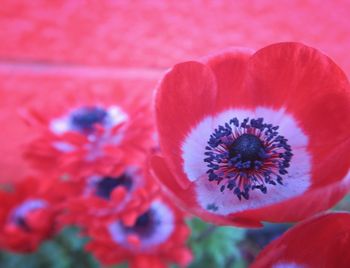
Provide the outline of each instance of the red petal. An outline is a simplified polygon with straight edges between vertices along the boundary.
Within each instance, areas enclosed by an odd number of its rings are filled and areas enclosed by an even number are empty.
[[[350,246],[350,213],[333,213],[321,215],[299,224],[292,228],[279,238],[267,246],[259,255],[251,267],[253,268],[264,267],[272,267],[278,263],[293,263],[297,266],[304,267],[350,267],[350,256],[348,253]]]
[[[236,49],[213,57],[208,60],[208,65],[212,70],[216,78],[217,82],[216,112],[220,112],[226,109],[234,107],[236,108],[245,107],[251,107],[253,98],[252,91],[248,91],[242,86],[246,77],[246,73],[249,59],[253,53],[251,49],[238,48]]]
[[[168,267],[161,258],[157,258],[151,255],[141,255],[141,254],[131,260],[130,264],[130,268],[150,268],[148,267],[157,268],[166,268]]]
[[[133,211],[131,211],[122,216],[122,219],[121,219],[126,226],[130,226],[129,227],[134,225],[136,221],[138,216],[139,216],[137,212]]]
[[[187,267],[189,264],[193,259],[193,258],[192,254],[190,250],[186,248],[175,248],[170,253],[175,261],[181,265],[181,267]]]
[[[120,203],[125,198],[127,194],[127,190],[123,187],[117,187],[117,188],[113,190],[111,196],[111,200],[116,204]]]
[[[313,176],[316,180],[314,181],[314,185],[325,185],[328,183],[336,183],[343,179],[349,171],[350,163],[350,159],[349,155],[350,149],[350,139],[341,143],[337,146],[334,146],[334,149],[332,150],[326,147],[317,147],[313,148],[314,156],[313,171],[312,169]],[[321,160],[320,156],[324,156]]]
[[[165,190],[169,194],[171,198],[177,202],[180,206],[185,208],[188,207],[194,207],[198,205],[195,199],[195,193],[192,189],[192,187],[188,187],[187,189],[183,189],[177,182],[177,180],[173,174],[169,169],[166,163],[164,158],[158,155],[152,155],[149,162],[150,167],[150,171],[152,172],[154,178],[155,178],[161,182],[162,186],[165,186],[163,190]]]
[[[300,126],[309,138],[309,149],[313,158],[313,165],[324,162],[332,152],[337,150],[337,146],[349,139],[350,135],[350,88],[348,80],[342,71],[332,60],[315,49],[296,43],[279,43],[263,48],[253,55],[249,63],[249,77],[246,84],[256,96],[256,105],[279,108],[283,107],[296,118]],[[321,176],[326,170],[314,169],[313,174],[313,179],[317,179],[317,183],[321,183],[339,180],[341,176]],[[345,174],[349,165],[343,163],[340,173]],[[347,155],[339,155],[343,162]]]
[[[158,89],[156,97],[156,113],[160,144],[170,169],[177,175],[176,178],[185,188],[190,184],[183,170],[183,161],[181,157],[181,147],[184,140],[194,126],[211,113],[215,103],[216,91],[215,79],[210,69],[206,66],[197,62],[186,62],[177,65],[168,73],[164,77]]]
[[[139,238],[138,236],[134,234],[131,234],[127,236],[127,240],[128,244],[129,244],[134,247],[136,247],[136,248],[140,246],[140,242],[141,243]]]

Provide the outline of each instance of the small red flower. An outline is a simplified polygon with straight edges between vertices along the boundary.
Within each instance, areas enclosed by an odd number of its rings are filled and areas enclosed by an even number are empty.
[[[153,180],[148,174],[144,167],[128,166],[122,173],[107,176],[95,174],[85,178],[81,178],[80,181],[74,181],[70,183],[71,187],[77,190],[76,196],[71,196],[67,203],[67,213],[62,219],[67,223],[82,225],[86,225],[86,223],[95,221],[99,222],[103,221],[107,221],[111,218],[115,219],[117,217],[127,224],[135,221],[136,217],[147,209],[150,201],[158,192],[158,187]]]
[[[97,222],[93,225],[89,223],[88,232],[92,240],[87,244],[87,250],[91,251],[104,265],[110,265],[124,262],[128,262],[132,268],[146,268],[153,267],[158,268],[169,267],[172,262],[184,267],[189,264],[192,258],[191,252],[186,246],[186,241],[189,235],[189,230],[184,221],[183,214],[175,207],[163,198],[157,196],[151,203],[148,209],[134,219],[134,221],[127,224],[119,220],[112,221],[106,225]]]
[[[0,192],[0,200],[1,204],[0,215],[0,247],[9,250],[17,252],[30,252],[35,251],[42,241],[51,237],[60,227],[56,219],[60,212],[59,204],[63,201],[64,193],[63,189],[59,184],[46,180],[41,180],[29,178],[18,182],[13,187],[13,189],[2,189]]]
[[[156,97],[156,116],[162,155],[152,157],[151,164],[154,172],[172,195],[191,212],[207,220],[217,223],[247,226],[259,226],[261,221],[279,222],[300,220],[330,207],[343,197],[349,187],[350,171],[350,160],[347,156],[350,149],[350,93],[348,80],[336,64],[326,56],[314,49],[297,43],[279,43],[262,48],[256,52],[240,49],[215,56],[201,62],[190,61],[178,64],[165,75],[158,89]]]
[[[24,155],[39,172],[66,174],[75,176],[88,176],[95,173],[107,174],[121,172],[126,166],[139,163],[145,153],[153,144],[153,122],[147,94],[136,94],[117,88],[114,92],[102,96],[91,91],[87,91],[82,95],[57,95],[57,102],[48,106],[44,99],[38,100],[22,110],[22,115],[30,125],[34,126],[33,131],[37,131],[38,138],[30,142],[25,151]]]
[[[273,267],[279,268],[286,267],[294,268],[313,267],[350,267],[350,257],[349,253],[350,243],[350,213],[344,212],[324,214],[302,222],[289,230],[276,240],[271,243],[260,253],[255,261],[251,266],[252,268]]]

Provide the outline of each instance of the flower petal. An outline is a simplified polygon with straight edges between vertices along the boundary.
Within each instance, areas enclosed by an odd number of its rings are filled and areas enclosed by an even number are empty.
[[[183,208],[196,206],[195,196],[193,191],[191,187],[188,187],[185,189],[182,188],[177,181],[174,174],[169,169],[164,158],[158,155],[152,155],[149,160],[150,170],[152,173],[154,178],[158,179],[161,183],[168,195],[179,204]]]
[[[350,160],[347,156],[350,146],[350,97],[349,84],[343,73],[330,59],[314,49],[297,43],[282,43],[269,46],[260,50],[249,58],[249,52],[231,52],[211,58],[207,63],[215,77],[218,91],[208,97],[209,91],[204,97],[196,95],[204,104],[209,100],[216,99],[215,106],[201,107],[198,117],[198,109],[183,111],[182,117],[190,116],[174,134],[170,128],[176,126],[176,120],[169,121],[163,120],[162,125],[168,124],[169,132],[160,132],[161,147],[164,151],[164,156],[156,173],[179,201],[193,213],[213,222],[241,219],[247,219],[253,221],[297,221],[330,207],[343,197],[349,188],[349,172]],[[215,128],[228,122],[235,117],[241,120],[246,117],[253,118],[263,118],[265,123],[280,127],[277,132],[287,139],[293,154],[283,185],[269,186],[266,195],[257,191],[251,191],[249,200],[238,201],[236,197],[225,190],[222,194],[219,187],[208,181],[207,174],[208,168],[204,160],[208,141]],[[182,77],[173,75],[172,83],[189,84],[183,77],[189,76],[191,72]],[[176,101],[168,101],[169,107],[157,107],[158,118],[161,111],[167,111]],[[163,90],[162,99],[178,97]],[[184,91],[179,99],[187,97]],[[336,111],[338,104],[340,116]],[[191,127],[185,126],[190,121]],[[188,188],[183,191],[184,184]],[[183,88],[192,89],[188,86]]]
[[[159,135],[160,143],[163,152],[170,169],[178,175],[177,178],[184,187],[188,186],[189,182],[183,170],[183,162],[181,158],[181,148],[182,142],[196,124],[204,117],[210,113],[215,103],[216,90],[215,79],[210,69],[206,66],[197,62],[186,62],[177,65],[166,74],[158,89],[156,97],[156,112]]]
[[[350,136],[350,88],[348,80],[340,68],[329,58],[317,50],[298,43],[279,43],[263,48],[253,55],[249,63],[247,85],[256,96],[255,103],[259,105],[282,108],[283,107],[297,119],[298,123],[310,140],[308,148],[313,157],[313,166],[316,166],[325,159],[329,159],[329,153],[336,150],[338,145],[346,141]],[[342,179],[337,176],[321,176],[327,170],[314,169],[313,180],[317,180],[317,184],[322,184]],[[347,166],[344,165],[342,173],[346,172]]]
[[[212,70],[216,78],[217,84],[216,106],[215,111],[220,112],[231,107],[242,108],[251,107],[252,105],[251,101],[253,100],[252,93],[242,86],[245,80],[249,57],[253,54],[253,50],[246,48],[235,48],[230,51],[209,58],[207,64]]]
[[[350,255],[347,253],[350,245],[350,214],[345,212],[335,213],[323,214],[301,223],[289,230],[279,238],[271,243],[260,253],[255,261],[251,266],[252,268],[265,267],[349,267],[350,263]],[[302,249],[300,248],[302,244]]]

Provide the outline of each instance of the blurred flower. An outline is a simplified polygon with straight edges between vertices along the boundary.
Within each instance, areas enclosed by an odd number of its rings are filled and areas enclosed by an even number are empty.
[[[249,50],[239,49],[212,57],[202,62],[191,61],[178,64],[165,75],[158,89],[156,97],[156,116],[162,155],[154,156],[151,161],[154,172],[177,201],[194,214],[214,223],[244,226],[260,226],[262,221],[282,222],[300,220],[332,206],[344,196],[349,187],[349,174],[350,160],[346,156],[350,148],[350,98],[349,83],[343,72],[326,56],[314,49],[297,43],[278,43],[261,49],[254,54]]]
[[[33,127],[32,131],[37,132],[38,138],[30,142],[24,153],[25,157],[38,172],[53,173],[60,175],[68,175],[72,177],[87,176],[98,173],[106,175],[123,171],[127,165],[138,164],[143,157],[145,153],[153,144],[153,121],[147,94],[138,94],[117,88],[112,94],[98,95],[88,90],[82,95],[72,95],[65,96],[57,95],[57,103],[48,107],[44,97],[22,109],[22,117]]]
[[[157,196],[151,203],[148,209],[141,214],[132,222],[126,224],[118,219],[104,225],[96,223],[97,224],[88,226],[88,233],[92,240],[88,244],[86,248],[90,251],[105,265],[109,265],[116,264],[128,261],[131,267],[139,268],[158,267],[169,267],[172,262],[184,267],[189,264],[192,258],[190,250],[186,246],[186,241],[189,235],[189,230],[184,221],[183,214],[175,207],[163,198]]]
[[[350,258],[348,252],[350,245],[350,213],[340,212],[338,213],[330,213],[317,216],[299,224],[292,228],[279,238],[267,246],[259,255],[251,267],[331,267],[349,267],[350,263]]]
[[[35,251],[42,241],[50,238],[60,228],[60,224],[56,220],[60,212],[60,207],[64,199],[64,196],[67,192],[65,186],[50,180],[40,180],[33,178],[28,178],[18,182],[13,185],[13,189],[1,189],[0,194],[0,200],[1,204],[0,213],[0,247],[9,250],[17,252],[30,252]]]
[[[107,221],[111,218],[117,217],[125,223],[135,222],[136,217],[148,208],[150,200],[157,193],[158,188],[153,179],[149,176],[145,167],[140,166],[129,166],[120,174],[105,176],[96,174],[86,178],[82,178],[78,181],[70,182],[71,187],[77,191],[76,195],[71,197],[67,203],[67,214],[62,218],[65,222],[85,225],[83,223],[95,221],[99,222],[103,221]]]

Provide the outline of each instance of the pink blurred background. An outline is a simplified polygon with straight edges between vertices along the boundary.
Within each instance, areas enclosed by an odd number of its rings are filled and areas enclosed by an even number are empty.
[[[54,102],[54,97],[58,92],[64,96],[65,92],[83,90],[87,88],[97,89],[101,94],[122,87],[132,90],[147,90],[151,92],[164,70],[179,62],[197,58],[233,46],[245,46],[257,49],[271,43],[283,41],[298,41],[319,49],[335,60],[349,76],[350,72],[350,32],[349,21],[350,1],[319,1],[313,0],[283,1],[201,1],[197,0],[185,1],[94,1],[72,0],[22,1],[2,0],[0,6],[0,102],[1,108],[0,119],[2,127],[0,133],[1,144],[0,181],[16,180],[27,173],[27,168],[21,159],[21,148],[24,142],[32,136],[32,132],[23,123],[17,114],[18,109],[35,99],[42,98]]]

